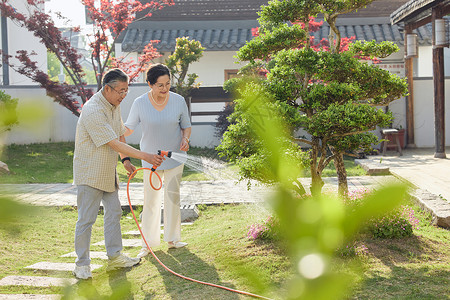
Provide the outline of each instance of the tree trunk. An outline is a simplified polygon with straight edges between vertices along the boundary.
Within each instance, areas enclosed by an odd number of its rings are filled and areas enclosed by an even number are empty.
[[[339,196],[344,197],[348,195],[348,190],[347,173],[345,168],[343,156],[343,152],[335,152],[332,150],[334,157],[333,161],[334,161],[335,168],[337,172],[338,178],[338,190]]]
[[[317,161],[319,154],[319,145],[320,141],[318,137],[313,137],[312,140],[313,143],[311,153],[311,165],[310,169],[311,173],[311,185],[310,190],[312,195],[315,196],[315,195],[319,196],[321,193],[322,188],[324,184],[324,183],[321,177],[321,173],[319,170],[318,166]]]
[[[321,194],[322,188],[324,184],[324,183],[321,177],[317,170],[311,170],[311,180],[312,180],[310,189],[311,193],[311,195],[316,196],[320,196]]]

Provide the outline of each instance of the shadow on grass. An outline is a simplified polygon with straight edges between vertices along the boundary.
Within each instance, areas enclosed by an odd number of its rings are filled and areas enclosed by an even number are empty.
[[[191,252],[186,248],[174,249],[167,252],[160,251],[156,251],[155,254],[166,266],[178,274],[198,280],[224,286],[232,289],[236,289],[232,284],[221,282],[220,278],[214,266],[207,263]],[[155,260],[151,258],[150,262],[154,264],[162,276],[166,289],[167,293],[171,295],[174,299],[179,299],[181,295],[186,299],[235,299],[239,299],[238,295],[229,291],[197,283],[180,278],[172,274],[166,270]]]
[[[102,279],[95,279],[79,280],[75,285],[67,287],[63,297],[61,298],[65,300],[72,299],[95,299],[102,300],[115,299],[119,299],[130,300],[135,299],[132,293],[131,288],[131,284],[128,280],[126,273],[132,269],[130,268],[125,268],[112,271],[106,272],[108,282],[112,292],[110,295],[101,295],[97,289],[99,285],[98,280],[102,281]]]
[[[364,286],[361,291],[357,292],[354,296],[360,296],[366,299],[447,299],[445,295],[449,295],[449,285],[450,271],[430,265],[418,267],[389,265],[390,273],[388,277],[382,274],[373,276],[365,281]]]
[[[363,285],[356,294],[365,298],[370,299],[402,298],[409,299],[443,299],[442,296],[449,294],[450,278],[450,269],[446,255],[439,250],[439,246],[432,241],[415,236],[401,239],[378,239],[365,242],[371,254],[382,266],[376,268],[377,271],[366,270],[367,277]]]
[[[124,268],[111,271],[107,272],[109,284],[112,291],[113,299],[125,299],[130,300],[135,298],[131,292],[131,283],[128,281],[126,273],[132,269],[130,268]]]

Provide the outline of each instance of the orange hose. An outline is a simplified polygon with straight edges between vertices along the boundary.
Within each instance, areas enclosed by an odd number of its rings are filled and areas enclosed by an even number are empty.
[[[162,181],[160,176],[157,172],[150,169],[148,170],[152,171],[150,172],[150,176],[149,180],[151,187],[155,190],[160,190],[162,187]],[[160,184],[159,188],[155,188],[153,185],[152,180],[152,175],[155,173],[159,179],[160,183]],[[140,168],[143,169],[147,169],[149,168]]]
[[[130,195],[129,190],[130,181],[138,171],[146,169],[151,171],[149,180],[151,184],[151,176],[154,172],[149,168],[139,168],[134,171],[130,176],[128,180],[127,187],[127,193],[128,201],[132,214],[140,233],[143,240],[148,249],[152,255],[158,262],[161,266],[169,272],[183,279],[202,284],[222,289],[232,292],[241,294],[257,298],[270,300],[272,299],[262,296],[243,291],[241,291],[226,287],[215,284],[197,280],[185,276],[175,272],[170,269],[162,263],[154,253],[148,244],[145,238],[141,228],[138,222],[132,207]],[[161,184],[160,188],[158,190],[162,188],[162,182],[160,176],[155,172],[159,177]],[[154,189],[153,185],[152,186]]]

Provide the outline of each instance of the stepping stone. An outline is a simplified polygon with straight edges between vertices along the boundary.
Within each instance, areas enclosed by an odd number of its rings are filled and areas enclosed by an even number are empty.
[[[389,175],[390,173],[390,169],[386,165],[382,165],[380,160],[380,162],[379,163],[375,163],[368,159],[355,159],[355,164],[360,166],[366,171],[367,175]]]
[[[60,263],[44,262],[40,262],[24,268],[27,269],[43,270],[47,271],[73,271],[75,268],[75,263]],[[94,270],[102,267],[102,265],[92,264],[91,263],[91,268],[92,272]]]
[[[106,252],[96,251],[91,251],[90,254],[90,258],[95,258],[107,260],[108,258]],[[76,252],[74,251],[67,254],[62,255],[61,257],[77,257]]]
[[[90,258],[95,258],[107,260],[108,258],[106,252],[96,251],[91,251],[90,254]],[[61,257],[77,257],[76,253],[75,251],[67,254],[62,255]],[[124,253],[122,254],[128,255],[128,253]]]
[[[139,230],[135,230],[127,232],[124,234],[129,235],[136,236],[140,237],[140,233]],[[162,234],[164,233],[163,229],[161,229],[160,232]],[[123,241],[125,240],[124,238]]]
[[[78,280],[71,278],[57,278],[49,277],[27,276],[7,276],[0,280],[0,286],[8,286],[12,285],[19,286],[47,287],[56,286],[62,286],[71,285],[76,284]]]
[[[131,235],[140,236],[140,234],[139,230],[134,230],[130,231],[123,233],[126,235]],[[185,222],[180,224],[183,226],[187,226],[192,225],[195,223],[191,222]],[[161,225],[162,229],[164,226],[165,225]],[[163,230],[161,230],[161,233],[163,233]]]
[[[51,294],[46,295],[42,295],[24,294],[0,294],[0,300],[30,300],[34,299],[39,300],[58,300],[62,298],[62,296],[60,295],[49,295]]]
[[[122,242],[124,247],[140,247],[141,245],[141,239],[123,239]],[[98,242],[92,245],[99,246],[104,246],[105,242],[104,240],[99,242]]]
[[[191,221],[197,219],[199,216],[199,212],[196,205],[192,204],[188,204],[190,205],[181,205],[180,209],[181,215],[181,220],[182,222]],[[163,214],[164,210],[162,210],[162,217],[163,219]]]

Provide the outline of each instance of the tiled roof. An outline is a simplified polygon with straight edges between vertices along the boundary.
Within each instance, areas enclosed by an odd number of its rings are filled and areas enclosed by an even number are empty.
[[[375,0],[364,8],[358,10],[341,16],[338,18],[364,18],[385,17],[389,17],[392,12],[401,6],[409,0]]]
[[[259,26],[257,21],[239,20],[241,21],[190,21],[164,22],[142,21],[131,24],[122,39],[122,51],[129,52],[141,51],[148,44],[150,40],[161,40],[155,46],[160,52],[173,51],[175,47],[175,42],[177,37],[189,36],[192,39],[200,41],[207,51],[236,51],[248,41],[252,39],[251,29]],[[403,34],[399,26],[390,24],[390,20],[387,16],[382,18],[339,18],[337,24],[343,38],[355,36],[357,40],[393,41],[401,45],[403,44]],[[417,29],[418,39],[420,45],[431,45],[431,25],[429,24]],[[325,21],[320,30],[314,33],[316,41],[327,38],[329,33],[329,27]]]
[[[411,17],[414,13],[414,18],[420,19],[427,15],[431,15],[431,6],[444,2],[448,2],[449,1],[435,0],[411,0],[401,6],[397,9],[390,15],[392,24],[396,24],[402,21],[407,17]]]
[[[257,12],[261,10],[261,5],[267,5],[270,0],[174,0],[174,5],[165,7],[162,9],[154,12],[146,21],[176,21],[225,20],[254,20],[258,18]],[[364,17],[389,17],[391,13],[403,4],[409,0],[375,0],[369,5],[354,12],[340,16],[345,18]],[[138,19],[146,14],[147,12],[137,14]],[[144,4],[153,0],[139,0]]]
[[[382,18],[342,18],[337,20],[337,25],[342,37],[350,37],[355,36],[357,40],[376,40],[377,42],[386,41],[391,41],[403,46],[404,39],[403,36],[403,29],[396,25],[391,25],[390,20],[387,16]],[[432,31],[431,24],[425,25],[412,32],[418,33],[418,41],[420,45],[431,45]],[[314,33],[315,40],[317,41],[328,37],[329,31],[328,23],[324,22],[320,30]]]
[[[130,25],[122,40],[122,51],[129,52],[142,51],[144,47],[152,40],[160,40],[160,43],[153,45],[161,52],[174,50],[177,37],[181,37],[188,36],[192,39],[198,40],[207,51],[236,51],[248,41],[252,39],[251,29],[259,26],[257,20],[238,20],[236,21],[186,21],[164,22],[144,21],[136,22]]]
[[[148,20],[153,21],[165,21],[169,20],[174,21],[180,21],[219,20],[256,20],[258,17],[257,13],[260,9],[261,5],[267,5],[270,0],[174,0],[174,5],[165,7],[162,9],[154,12]],[[138,18],[148,13],[145,11],[137,15]],[[143,3],[151,2],[153,0],[139,0]]]

